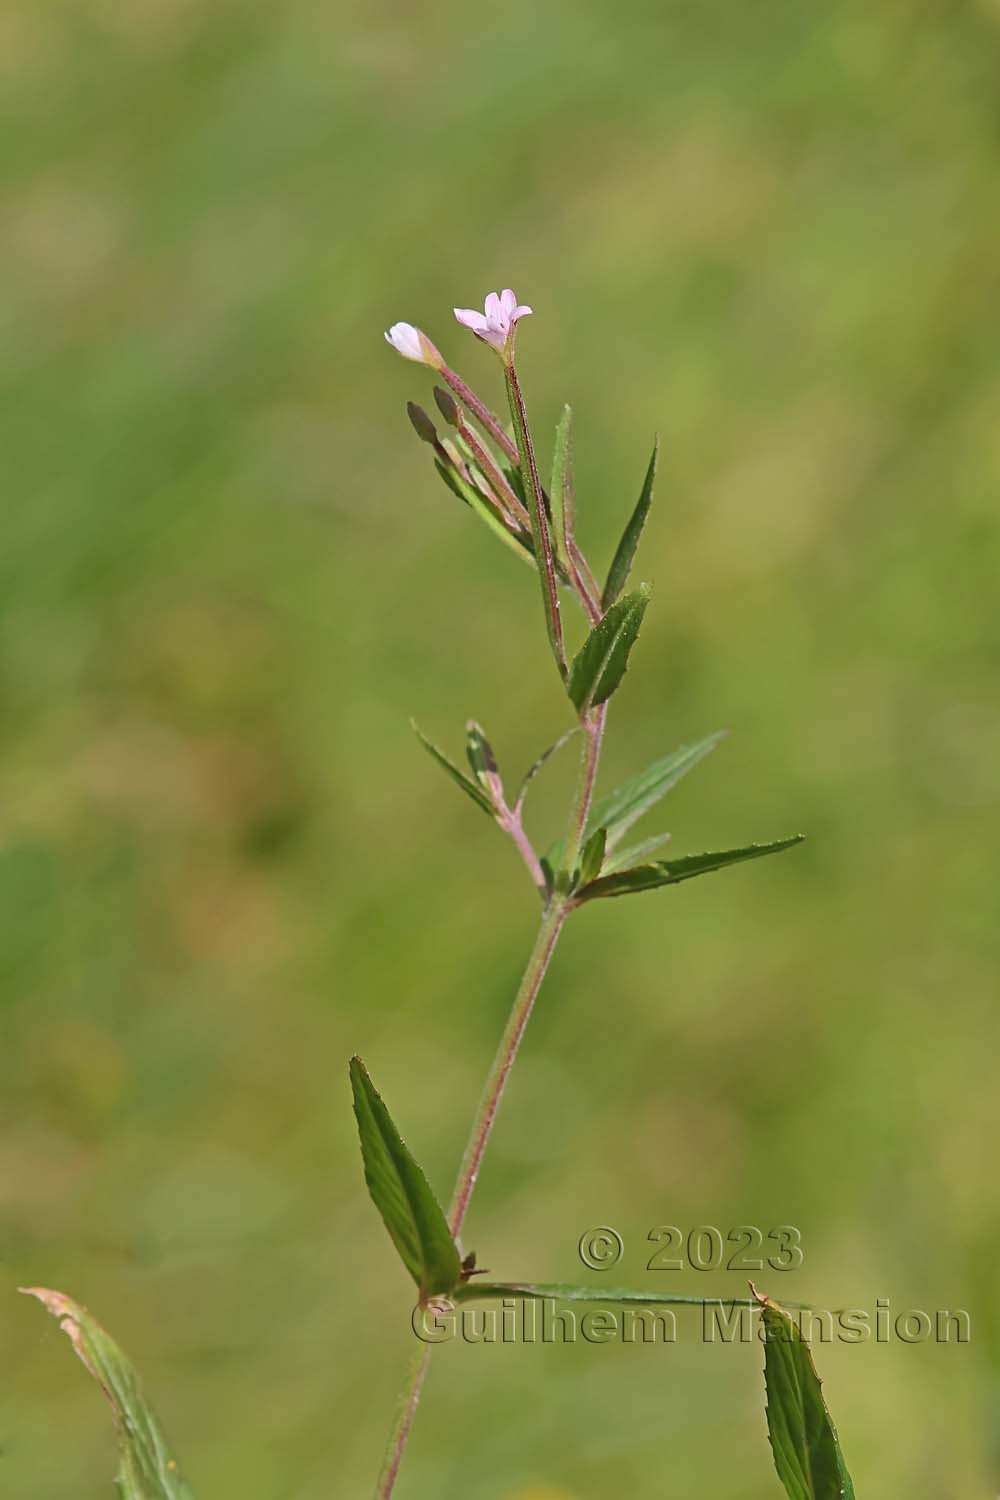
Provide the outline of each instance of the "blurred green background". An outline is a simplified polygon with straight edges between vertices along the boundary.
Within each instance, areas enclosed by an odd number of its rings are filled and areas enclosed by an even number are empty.
[[[0,959],[4,1001],[0,1488],[36,1500],[109,1494],[114,1446],[106,1409],[54,1326],[13,1287],[49,1283],[87,1302],[139,1362],[199,1495],[304,1500],[369,1493],[408,1345],[408,1284],[363,1188],[347,1087],[346,1058],[359,1049],[443,1197],[536,922],[534,897],[510,848],[436,772],[410,735],[409,715],[454,752],[469,714],[482,718],[512,776],[570,722],[544,648],[535,582],[440,487],[401,410],[432,383],[381,341],[390,321],[414,320],[495,404],[497,366],[449,314],[507,284],[536,309],[520,335],[522,377],[544,457],[562,401],[574,402],[582,540],[602,567],[637,493],[654,430],[664,435],[660,487],[640,566],[657,592],[608,740],[605,787],[674,745],[725,725],[734,735],[664,806],[677,853],[805,829],[810,842],[782,859],[582,914],[569,928],[510,1090],[465,1236],[497,1275],[572,1280],[583,1229],[616,1225],[627,1247],[615,1279],[667,1287],[645,1267],[651,1225],[799,1225],[804,1268],[762,1278],[773,1294],[844,1305],[969,1309],[970,1345],[832,1347],[819,1360],[860,1494],[992,1498],[1000,1485],[996,977],[998,694],[998,19],[996,0],[842,0],[830,6],[685,0],[468,6],[203,0],[8,0],[0,16],[4,124],[2,821]],[[774,1498],[756,1347],[704,1347],[685,1320],[675,1348],[445,1348],[437,1352],[398,1496],[586,1500],[613,1494]],[[572,769],[567,762],[536,787],[532,831],[555,832]],[[675,1291],[739,1293],[739,1275],[672,1274]]]

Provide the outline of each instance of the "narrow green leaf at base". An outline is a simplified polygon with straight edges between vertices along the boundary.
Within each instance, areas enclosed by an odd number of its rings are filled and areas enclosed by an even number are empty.
[[[369,1191],[403,1263],[417,1285],[421,1298],[451,1292],[461,1278],[461,1259],[442,1210],[424,1174],[402,1140],[380,1095],[375,1089],[361,1059],[355,1055],[349,1067],[365,1175]]]
[[[647,584],[614,603],[592,630],[574,659],[568,676],[567,689],[571,700],[581,716],[607,701],[619,686],[627,668],[629,655],[637,638],[651,591]]]
[[[639,500],[625,529],[610,567],[602,598],[602,609],[607,610],[618,598],[628,579],[641,536],[651,507],[659,450],[659,438],[654,444]]]
[[[39,1299],[69,1338],[78,1357],[98,1383],[110,1403],[118,1435],[120,1467],[117,1482],[121,1500],[193,1500],[193,1493],[181,1476],[176,1459],[157,1418],[146,1399],[137,1372],[115,1342],[85,1308],[62,1293],[45,1288],[33,1287],[20,1290]],[[54,1422],[53,1431],[59,1431],[59,1422]]]
[[[765,1356],[766,1420],[776,1471],[790,1500],[855,1500],[854,1486],[845,1465],[836,1430],[825,1401],[808,1346],[796,1324],[781,1307],[759,1294],[754,1294],[762,1310]]]
[[[662,861],[638,866],[601,877],[580,889],[575,896],[577,903],[599,898],[627,895],[674,884],[739,863],[786,850],[801,842],[805,835],[798,835],[766,844],[755,844],[731,850],[700,854],[669,861]]]

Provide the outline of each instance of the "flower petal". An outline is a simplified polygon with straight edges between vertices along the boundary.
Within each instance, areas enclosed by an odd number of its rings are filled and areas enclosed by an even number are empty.
[[[503,290],[500,299],[501,309],[508,319],[514,315],[517,307],[517,300],[514,292],[509,287]]]
[[[492,324],[499,326],[502,312],[501,301],[497,293],[491,292],[486,296],[485,303],[485,312],[487,320]]]
[[[489,325],[483,314],[471,309],[454,308],[454,314],[459,323],[478,333],[484,333]]]
[[[521,317],[532,314],[532,308],[525,305],[518,305],[511,315],[511,321],[515,322]]]

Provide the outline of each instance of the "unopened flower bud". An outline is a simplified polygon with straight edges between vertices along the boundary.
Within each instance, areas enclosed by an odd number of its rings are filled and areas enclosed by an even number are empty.
[[[462,417],[457,403],[448,391],[441,387],[435,386],[433,394],[439,410],[444,420],[454,427],[458,428],[462,427]]]
[[[440,370],[443,365],[443,360],[438,350],[424,333],[413,325],[403,322],[397,322],[384,333],[385,340],[405,358],[425,364],[436,370]]]
[[[407,402],[406,410],[413,428],[422,441],[438,447],[438,436],[436,428],[426,411],[415,402]]]

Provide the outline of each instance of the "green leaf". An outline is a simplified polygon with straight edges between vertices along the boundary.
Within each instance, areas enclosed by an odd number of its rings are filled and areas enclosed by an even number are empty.
[[[626,895],[678,883],[741,862],[783,851],[801,842],[805,835],[797,835],[782,840],[724,851],[700,854],[669,861],[662,861],[641,865],[602,877],[585,886],[575,894],[578,903],[597,898]]]
[[[466,753],[469,764],[477,780],[489,795],[489,777],[498,777],[498,767],[494,753],[481,727],[474,721],[469,721],[466,727]],[[492,800],[490,806],[492,811]]]
[[[582,851],[580,864],[579,883],[585,884],[594,880],[600,874],[604,858],[607,833],[604,828],[599,828],[587,839]]]
[[[695,743],[682,746],[658,760],[606,796],[596,801],[590,815],[589,826],[607,826],[609,846],[614,847],[633,825],[726,737],[723,731],[714,733]]]
[[[570,561],[570,539],[573,521],[571,446],[572,411],[569,405],[565,405],[556,430],[550,493],[549,497],[555,550],[560,563],[568,569]]]
[[[809,1349],[795,1324],[781,1307],[756,1293],[762,1309],[765,1355],[766,1419],[776,1471],[790,1500],[854,1500],[855,1491],[842,1455],[836,1430],[825,1402]]]
[[[677,1294],[664,1294],[627,1288],[555,1283],[488,1282],[470,1280],[457,1287],[451,1299],[457,1303],[517,1296],[532,1300],[543,1300],[650,1305],[711,1306],[757,1306],[751,1298],[709,1298]]]
[[[639,500],[625,529],[611,564],[602,597],[602,607],[605,611],[617,600],[628,579],[644,526],[651,506],[659,451],[659,437],[656,438]]]
[[[424,748],[458,786],[484,811],[491,817],[496,814],[492,801],[482,786],[468,777],[445,756],[422,732],[414,721],[412,726]]]
[[[350,1075],[361,1145],[365,1178],[371,1195],[402,1260],[417,1285],[421,1298],[451,1292],[461,1278],[461,1259],[442,1210],[423,1173],[402,1140],[381,1097],[375,1089],[361,1059],[356,1056],[350,1061]]]
[[[607,701],[619,685],[627,667],[628,657],[637,637],[651,592],[648,585],[643,585],[613,605],[591,632],[573,661],[567,684],[570,699],[581,715]]]
[[[488,527],[499,538],[524,561],[534,569],[535,564],[531,540],[527,535],[514,533],[507,527],[477,488],[465,480],[455,468],[442,462],[440,458],[434,458],[435,468],[447,485]]]
[[[595,802],[588,819],[588,833],[598,826],[604,826],[608,829],[607,850],[613,852],[624,834],[684,776],[702,759],[710,753],[725,736],[724,731],[715,733],[691,745],[683,746],[657,761],[620,787]],[[561,867],[565,840],[561,839],[546,852],[545,859],[553,870]],[[637,859],[647,855],[662,841],[658,839],[637,846],[634,852]],[[614,853],[613,868],[618,870],[631,861],[623,854]],[[612,861],[609,857],[605,863],[605,873],[612,873]],[[662,835],[664,842],[670,835]]]
[[[58,1321],[61,1329],[68,1336],[78,1357],[101,1387],[111,1406],[118,1435],[119,1453],[118,1489],[122,1500],[193,1500],[193,1493],[182,1477],[157,1417],[146,1400],[137,1372],[119,1347],[83,1306],[58,1291],[37,1287],[19,1289],[37,1298]]]
[[[665,845],[671,838],[671,833],[664,833],[649,838],[637,844],[613,852],[605,857],[602,868],[604,874],[611,874],[647,860],[648,856]]]

